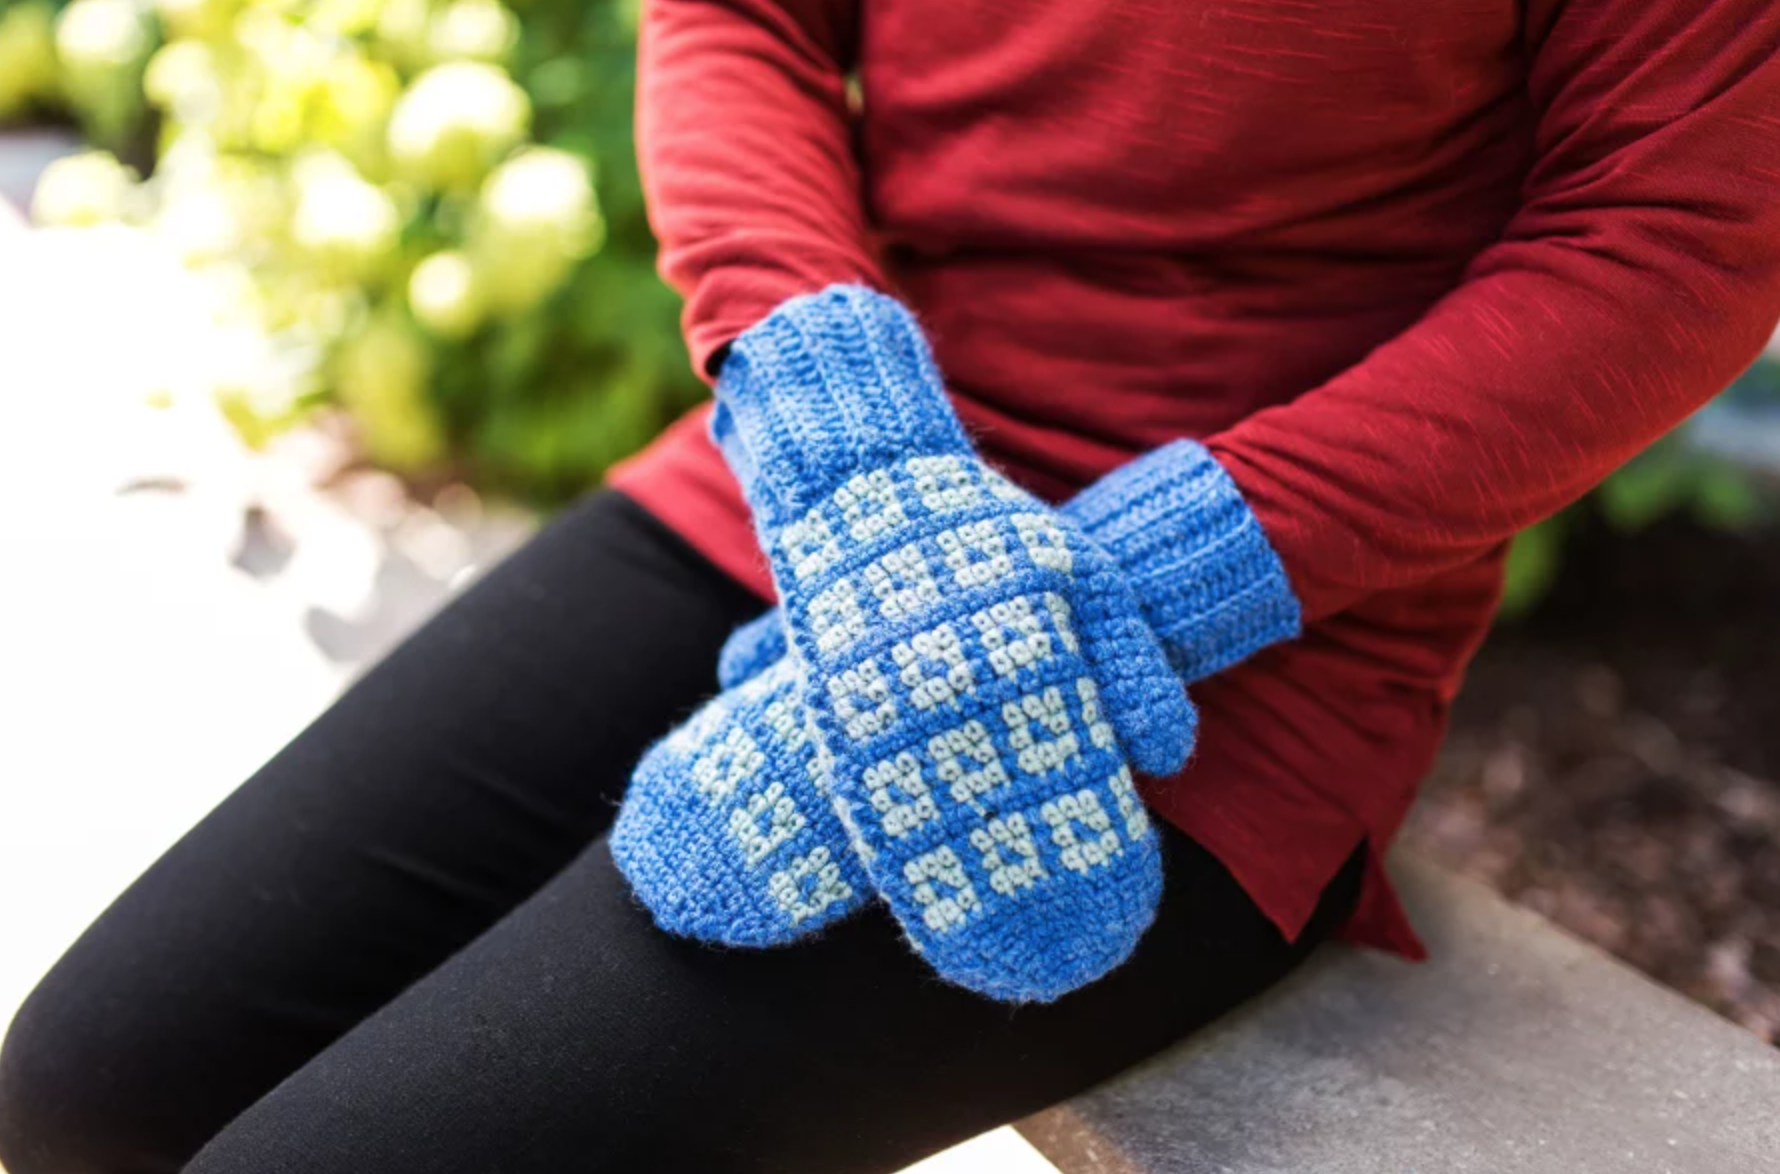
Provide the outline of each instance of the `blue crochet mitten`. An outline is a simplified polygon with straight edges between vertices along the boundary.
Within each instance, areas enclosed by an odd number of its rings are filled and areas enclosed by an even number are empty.
[[[1297,637],[1301,630],[1301,609],[1282,564],[1233,479],[1202,444],[1179,439],[1119,467],[1084,490],[1062,508],[1117,563],[1183,683],[1190,684],[1216,674],[1268,646]]]
[[[920,330],[900,304],[864,289],[839,287],[789,302],[738,339],[720,377],[713,432],[746,492],[783,604],[787,634],[818,740],[833,755],[827,783],[875,887],[923,956],[946,978],[991,996],[1016,1000],[1055,998],[1122,963],[1152,919],[1160,890],[1160,859],[1126,762],[1159,774],[1181,765],[1195,724],[1183,690],[1112,564],[1071,522],[997,475],[976,457],[948,403]]]
[[[660,927],[678,935],[727,945],[761,947],[792,942],[858,909],[872,896],[872,885],[825,791],[828,758],[812,728],[795,662],[783,655],[782,628],[776,623],[755,625],[780,653],[770,660],[724,662],[726,689],[646,754],[634,774],[610,841],[615,859]]]
[[[734,630],[719,653],[717,675],[719,686],[725,689],[742,684],[763,672],[789,654],[789,649],[779,609],[774,607]]]
[[[746,720],[796,696],[781,614],[775,608],[735,632],[722,651],[718,679],[729,692],[645,760],[634,781],[613,840],[628,873],[664,928],[688,936],[736,945],[770,945],[794,940],[860,908],[871,895],[838,818],[828,809],[819,769],[780,771],[773,782],[714,801],[696,780],[713,772],[694,766],[701,757],[726,755],[739,722],[748,745],[773,747],[799,762],[814,763],[814,743],[777,733],[801,728],[783,715],[747,728]],[[1299,610],[1281,564],[1230,478],[1201,445],[1182,440],[1152,452],[1099,481],[1063,508],[1081,522],[1120,566],[1183,681],[1199,680],[1299,631]],[[756,826],[762,786],[773,787],[772,808],[797,814],[780,818],[780,844],[762,855]],[[771,704],[741,704],[746,697],[770,695]],[[873,797],[887,804],[894,796],[880,791]],[[677,837],[660,834],[665,826],[679,829]]]

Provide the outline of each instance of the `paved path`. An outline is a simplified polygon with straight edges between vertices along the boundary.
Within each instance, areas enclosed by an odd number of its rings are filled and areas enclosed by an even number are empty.
[[[0,919],[7,941],[0,955],[0,1022],[43,969],[113,894],[329,700],[351,674],[439,603],[454,583],[521,537],[530,523],[460,503],[456,519],[406,501],[377,478],[359,478],[350,497],[315,491],[296,466],[246,453],[206,403],[190,399],[159,410],[147,402],[183,348],[203,345],[202,327],[181,314],[176,284],[139,239],[52,233],[0,242],[0,611]]]

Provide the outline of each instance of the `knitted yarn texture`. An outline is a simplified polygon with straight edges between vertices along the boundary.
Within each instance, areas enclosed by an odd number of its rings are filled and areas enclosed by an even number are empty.
[[[1154,835],[1134,789],[1129,762],[1156,773],[1178,768],[1189,748],[1195,721],[1182,689],[1113,565],[1072,523],[986,467],[968,447],[915,322],[896,302],[866,290],[840,287],[788,303],[737,341],[721,377],[715,433],[747,493],[783,604],[792,662],[808,717],[804,736],[832,758],[821,777],[870,882],[922,954],[943,977],[996,998],[1052,999],[1123,962],[1153,917],[1161,882]],[[731,792],[809,772],[807,760],[777,740],[731,758]],[[656,825],[646,835],[626,836],[622,862],[648,904],[650,885],[641,858],[687,860],[687,853],[662,848],[683,829]],[[782,829],[784,849],[814,825],[790,789],[781,786]],[[654,839],[652,854],[627,850]]]
[[[873,891],[839,818],[829,808],[819,747],[809,735],[780,611],[774,607],[734,632],[719,656],[718,683],[726,690],[644,759],[622,811],[613,844],[658,923],[678,935],[739,947],[790,943],[854,912],[871,899]],[[1118,564],[1183,683],[1199,680],[1299,631],[1299,609],[1283,568],[1232,480],[1202,445],[1184,439],[1159,448],[1091,486],[1063,507]],[[761,745],[776,746],[790,764],[763,786],[731,788],[722,765],[738,752],[751,756]],[[657,860],[655,850],[672,842],[681,852],[675,861]],[[888,813],[896,794],[879,790],[873,800]],[[679,829],[676,838],[659,835],[661,826]]]
[[[1116,563],[1183,684],[1189,685],[1230,667],[1270,645],[1295,638],[1301,632],[1301,610],[1281,562],[1232,479],[1203,445],[1185,438],[1157,448],[1090,485],[1061,508]],[[736,629],[722,651],[717,674],[726,689],[757,675],[788,653],[781,614],[776,607]]]

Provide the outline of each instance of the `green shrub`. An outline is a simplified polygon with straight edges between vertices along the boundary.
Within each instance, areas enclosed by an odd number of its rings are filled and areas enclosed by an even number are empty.
[[[233,290],[266,341],[267,359],[216,388],[230,419],[253,442],[321,410],[345,410],[370,458],[414,477],[466,476],[483,485],[545,501],[567,497],[646,441],[699,395],[676,329],[677,299],[657,280],[631,143],[635,0],[529,0],[518,13],[496,0],[154,0],[73,0],[55,18],[43,0],[25,0],[0,14],[0,118],[58,105],[74,114],[91,141],[141,163],[149,178],[138,186],[103,154],[58,163],[41,184],[38,218],[57,224],[127,219],[164,236],[194,268]],[[42,64],[52,40],[60,60]]]
[[[26,0],[19,3],[0,3],[0,123],[16,120],[58,102],[61,94],[55,38],[56,7],[45,0]]]

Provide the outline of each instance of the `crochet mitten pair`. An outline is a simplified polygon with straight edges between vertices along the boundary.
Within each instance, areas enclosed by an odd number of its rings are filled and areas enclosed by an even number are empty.
[[[1297,616],[1282,582],[1252,588],[1279,613],[1194,586],[1189,553],[1158,542],[1149,515],[1179,516],[1200,497],[1200,545],[1273,554],[1240,518],[1218,519],[1223,485],[1199,486],[1216,468],[1202,450],[1167,448],[1104,483],[1101,503],[1082,500],[1062,515],[1015,488],[975,457],[950,409],[918,328],[895,302],[860,289],[840,288],[787,304],[738,341],[720,379],[715,434],[747,492],[783,603],[783,617],[748,627],[727,648],[721,676],[733,686],[650,752],[638,769],[613,838],[617,860],[662,927],[685,936],[738,945],[775,945],[810,933],[881,895],[918,950],[945,978],[998,999],[1050,1000],[1123,962],[1153,917],[1161,887],[1156,841],[1132,783],[1130,765],[1154,774],[1179,768],[1195,725],[1177,673],[1243,655]],[[1171,668],[1150,628],[1159,619],[1200,636],[1193,650],[1178,641]],[[1135,570],[1172,584],[1141,608],[1125,580]],[[1095,529],[1130,560],[1122,570],[1089,534]]]

